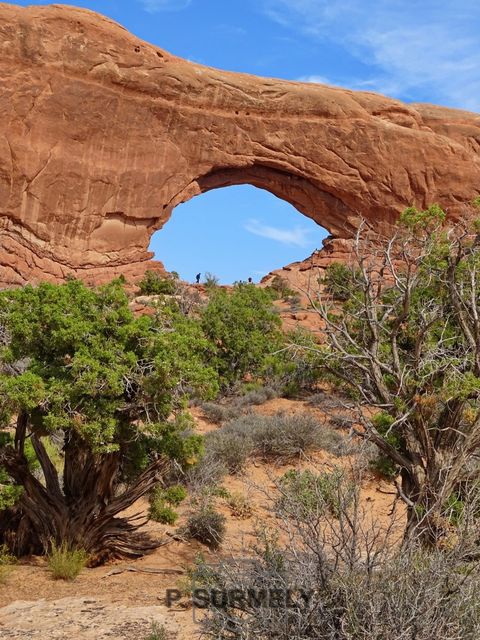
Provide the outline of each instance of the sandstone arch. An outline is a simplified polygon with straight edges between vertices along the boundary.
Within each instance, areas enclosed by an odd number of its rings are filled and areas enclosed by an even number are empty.
[[[480,188],[480,115],[426,105],[407,105],[375,94],[261,78],[219,71],[182,60],[139,40],[117,24],[90,11],[61,6],[23,8],[0,3],[0,286],[47,279],[58,280],[71,273],[90,281],[102,281],[122,272],[133,279],[143,272],[151,256],[147,249],[151,234],[167,220],[174,206],[194,195],[215,187],[247,182],[272,191],[327,228],[336,238],[349,238],[360,215],[379,227],[389,226],[404,206],[439,202],[455,217]]]
[[[260,163],[253,163],[252,165],[233,169],[229,168],[217,169],[197,178],[191,182],[176,196],[165,210],[165,215],[169,217],[175,206],[195,196],[213,189],[244,184],[248,184],[263,189],[288,202],[300,212],[316,221],[322,220],[322,225],[331,233],[341,237],[347,237],[355,227],[352,221],[348,219],[349,210],[341,201],[305,177],[267,166]]]

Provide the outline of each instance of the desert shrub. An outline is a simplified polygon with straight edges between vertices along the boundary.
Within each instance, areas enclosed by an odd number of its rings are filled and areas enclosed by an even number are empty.
[[[291,288],[287,280],[281,276],[277,274],[272,280],[269,285],[269,288],[275,293],[277,298],[281,298],[284,299],[289,296],[295,295],[295,292]]]
[[[323,449],[336,454],[341,453],[343,441],[342,437],[317,421],[312,415],[299,413],[293,414],[279,413],[273,416],[261,416],[252,427],[252,435],[258,455],[267,458],[290,458],[312,450]]]
[[[284,301],[289,304],[290,309],[292,312],[296,312],[300,310],[301,308],[301,297],[298,295],[290,295],[286,297],[285,296]]]
[[[292,399],[298,399],[301,395],[302,391],[302,387],[297,380],[287,380],[282,386],[281,394],[283,398]]]
[[[203,588],[214,587],[217,581],[217,577],[215,569],[206,562],[203,554],[197,554],[194,561],[193,565],[187,568],[185,576],[178,580],[177,585],[183,596],[191,596],[196,588]]]
[[[59,545],[52,541],[51,548],[47,556],[48,567],[54,579],[59,580],[71,581],[75,580],[86,565],[88,557],[85,551],[80,549],[69,549],[65,542]]]
[[[178,518],[178,514],[173,507],[178,507],[187,495],[186,489],[180,485],[176,485],[165,489],[161,486],[157,485],[152,492],[150,496],[150,503],[149,514],[152,519],[163,524],[174,525]]]
[[[326,268],[324,277],[322,281],[326,289],[333,297],[333,298],[341,301],[345,301],[349,299],[354,286],[354,277],[351,268],[342,263],[333,263]]]
[[[334,427],[340,429],[350,429],[354,421],[350,418],[346,416],[337,413],[330,416],[329,424]]]
[[[287,414],[279,413],[272,416],[267,416],[251,413],[230,422],[220,429],[207,435],[205,446],[208,454],[222,461],[226,468],[233,473],[240,471],[245,465],[249,457],[253,455],[266,459],[289,459],[312,450],[324,449],[337,455],[345,453],[344,441],[341,435],[321,424],[312,415],[299,413],[295,414]]]
[[[330,392],[318,391],[309,396],[307,401],[309,405],[323,409],[328,409],[328,410],[341,408],[342,404],[342,401],[340,397]]]
[[[240,395],[235,396],[226,403],[207,402],[202,404],[202,410],[206,418],[211,422],[218,424],[224,423],[232,420],[238,417],[243,413],[247,411],[250,406],[258,406],[278,396],[278,392],[272,387],[255,384],[253,389],[248,390],[248,385],[242,385]]]
[[[182,315],[187,316],[196,314],[202,305],[202,297],[199,291],[179,280],[175,280],[175,296],[174,301],[170,299],[170,304],[174,304]]]
[[[223,541],[225,534],[225,526],[226,518],[222,514],[215,510],[211,504],[207,503],[199,506],[196,510],[192,512],[188,519],[184,532],[189,537],[199,541],[213,549],[217,549]]]
[[[238,473],[243,469],[254,448],[253,442],[249,435],[244,433],[240,436],[233,427],[229,429],[225,428],[207,434],[205,441],[206,454],[207,462],[212,459],[220,461],[226,470],[231,473]]]
[[[278,483],[281,494],[278,505],[281,510],[287,510],[291,509],[298,510],[301,517],[305,517],[322,515],[328,512],[335,517],[339,517],[341,508],[346,509],[353,500],[355,488],[350,480],[348,480],[343,470],[336,468],[331,471],[318,474],[308,470],[302,471],[293,469],[284,474]]]
[[[12,568],[16,561],[15,557],[10,553],[8,547],[5,545],[0,545],[0,585],[5,583],[10,574],[11,574]]]
[[[174,525],[178,518],[178,514],[172,507],[167,505],[163,501],[151,504],[149,511],[151,518],[157,522],[167,525]]]
[[[187,491],[183,486],[179,485],[175,485],[165,490],[165,500],[174,506],[178,506],[186,499],[187,495]]]
[[[0,545],[0,565],[4,566],[14,564],[16,561],[15,557],[11,554],[6,544],[2,544],[4,545]]]
[[[273,388],[269,386],[261,386],[258,388],[247,391],[242,395],[235,399],[235,406],[243,407],[251,405],[258,406],[278,396],[278,392]]]
[[[149,633],[144,640],[168,640],[168,635],[166,627],[157,623],[157,622],[153,621],[151,625],[151,629]]]
[[[202,411],[207,419],[211,422],[218,424],[228,421],[238,416],[240,412],[236,406],[220,404],[212,402],[202,403]]]
[[[308,451],[318,448],[320,427],[316,419],[307,414],[278,414],[274,416],[258,416],[251,428],[257,454],[265,459],[272,458],[292,458]]]
[[[206,288],[212,290],[219,286],[219,278],[215,275],[209,272],[205,273],[205,278],[204,283]]]
[[[205,454],[196,465],[190,468],[182,475],[182,479],[186,484],[189,490],[193,494],[199,494],[212,488],[217,486],[221,479],[229,472],[222,460],[216,457],[213,451],[210,452],[207,445],[208,439],[208,434],[205,441],[206,446]]]
[[[175,292],[175,279],[171,276],[162,277],[157,271],[147,270],[143,278],[139,283],[139,290],[142,295],[173,295]]]
[[[208,304],[201,313],[201,322],[204,333],[210,342],[211,348],[209,363],[215,368],[219,375],[224,388],[230,388],[248,375],[260,379],[267,369],[272,355],[278,351],[284,342],[284,338],[280,330],[281,320],[272,305],[271,297],[262,289],[240,283],[230,293],[222,289],[215,289],[212,293]]]
[[[225,501],[230,510],[231,514],[235,517],[242,519],[247,519],[251,517],[253,513],[253,508],[250,499],[244,494],[240,492],[232,492],[226,497]]]
[[[376,454],[369,462],[369,465],[373,473],[374,473],[388,480],[393,480],[398,476],[399,470],[398,466],[392,460],[385,456]]]
[[[322,362],[318,352],[319,345],[317,337],[311,332],[301,327],[297,328],[286,335],[285,344],[286,348],[280,351],[271,363],[271,369],[268,374],[268,378],[283,397],[294,398],[306,392],[311,392],[319,381],[322,370]]]
[[[11,572],[11,568],[9,566],[5,565],[0,565],[0,585],[5,584]]]
[[[228,559],[215,566],[214,583],[211,587],[236,596],[217,606],[213,603],[203,623],[205,635],[214,638],[253,638],[285,640],[386,640],[414,638],[418,640],[448,639],[475,640],[480,636],[480,612],[478,608],[478,592],[480,588],[479,542],[475,530],[468,530],[467,517],[460,517],[463,528],[444,549],[420,547],[420,537],[402,541],[403,526],[392,509],[389,520],[381,522],[368,516],[359,499],[363,471],[357,472],[354,465],[346,472],[335,471],[339,500],[331,501],[330,480],[326,493],[324,483],[319,493],[314,474],[292,474],[280,482],[291,491],[290,498],[278,508],[275,530],[261,530],[248,561]],[[274,591],[288,602],[288,606],[278,606],[278,601],[260,604],[255,598]],[[319,508],[317,498],[320,493],[333,508]],[[478,508],[478,493],[472,506]]]
[[[208,495],[226,500],[230,497],[230,492],[222,485],[215,485],[208,490]]]
[[[253,562],[223,565],[218,569],[215,588],[227,591],[237,589],[246,594],[264,592],[274,589],[281,593],[291,592],[293,605],[282,607],[256,606],[247,598],[243,601],[233,602],[224,608],[211,607],[209,614],[203,621],[204,630],[210,638],[275,638],[279,640],[377,640],[412,638],[419,640],[447,639],[476,640],[480,633],[480,616],[478,611],[479,569],[474,562],[466,563],[456,556],[433,551],[420,552],[412,549],[395,554],[388,559],[384,554],[372,570],[369,562],[366,567],[360,563],[348,568],[336,555],[317,557],[311,552],[298,549],[296,556],[292,549],[278,548],[277,553],[281,559],[280,571],[260,554]],[[299,593],[299,584],[308,594],[310,600],[306,603]]]

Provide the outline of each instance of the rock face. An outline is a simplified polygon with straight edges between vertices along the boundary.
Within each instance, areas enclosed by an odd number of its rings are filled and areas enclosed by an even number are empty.
[[[134,37],[116,23],[90,11],[61,6],[25,8],[0,3],[0,286],[65,278],[69,273],[95,283],[122,273],[133,279],[151,265],[148,247],[151,234],[164,225],[176,205],[212,188],[247,183],[263,188],[286,200],[330,231],[335,238],[349,239],[361,215],[380,228],[386,229],[405,206],[440,202],[452,216],[459,216],[465,203],[478,194],[480,187],[480,115],[426,105],[408,105],[370,93],[228,73],[184,61]]]
[[[165,628],[167,609],[159,606],[137,606],[127,607],[117,603],[113,604],[97,598],[78,598],[68,597],[54,601],[39,600],[34,602],[16,602],[0,609],[0,637],[6,640],[30,640],[37,639],[62,640],[69,639],[82,640],[144,640],[148,637],[152,637],[152,623]],[[169,631],[178,631],[177,625],[169,620],[168,625]]]

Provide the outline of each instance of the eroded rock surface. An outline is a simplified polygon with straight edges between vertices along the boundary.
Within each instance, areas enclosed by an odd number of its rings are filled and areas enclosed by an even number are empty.
[[[169,620],[166,626],[165,608],[158,606],[137,606],[127,607],[123,605],[108,603],[98,598],[81,597],[83,598],[65,598],[55,601],[15,602],[0,609],[0,638],[14,640],[47,640],[145,640],[152,630],[153,623],[168,630],[170,638],[178,629],[177,625]]]
[[[321,224],[336,238],[350,238],[361,215],[380,228],[387,228],[406,205],[440,202],[452,216],[461,215],[463,204],[478,194],[480,187],[480,115],[428,105],[408,105],[376,94],[262,78],[216,70],[182,60],[136,38],[116,23],[90,11],[63,6],[27,7],[0,4],[0,287],[44,279],[59,280],[71,273],[95,283],[122,273],[133,279],[142,274],[152,257],[148,250],[150,235],[167,221],[175,205],[215,187],[247,183],[269,190]]]

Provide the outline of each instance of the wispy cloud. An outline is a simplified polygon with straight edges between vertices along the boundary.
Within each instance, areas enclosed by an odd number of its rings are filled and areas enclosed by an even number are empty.
[[[267,238],[287,245],[295,246],[305,248],[309,243],[309,230],[298,226],[291,229],[281,229],[267,225],[266,225],[255,219],[249,219],[245,225],[245,229],[252,234]]]
[[[314,74],[299,77],[295,79],[298,82],[326,85],[332,87],[340,87],[362,91],[367,91],[379,93],[385,95],[407,99],[410,97],[403,92],[404,86],[400,84],[392,78],[382,77],[375,77],[365,80],[353,78],[341,79],[333,81],[326,77]]]
[[[308,75],[304,76],[301,76],[296,79],[299,82],[311,83],[329,85],[333,84],[329,79],[324,76],[318,75]]]
[[[186,8],[191,4],[192,0],[140,0],[140,1],[144,8],[148,13],[155,13],[163,11],[177,11],[182,10]]]
[[[363,77],[335,79],[335,84],[384,92],[397,97],[408,99],[427,94],[433,100],[473,110],[480,110],[480,51],[478,29],[480,22],[480,3],[476,0],[458,0],[454,3],[439,2],[435,0],[372,0],[366,4],[364,0],[264,0],[264,10],[270,18],[311,38],[330,41],[342,46],[368,69]]]

